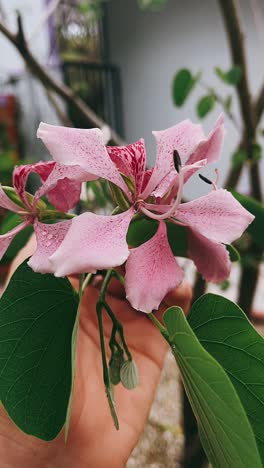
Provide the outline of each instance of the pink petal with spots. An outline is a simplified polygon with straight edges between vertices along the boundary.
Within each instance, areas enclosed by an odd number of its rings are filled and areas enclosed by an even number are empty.
[[[204,134],[201,126],[193,123],[189,120],[185,120],[177,125],[169,128],[163,131],[157,131],[153,132],[157,145],[157,154],[155,166],[149,182],[142,194],[142,198],[146,198],[170,172],[174,169],[173,152],[175,149],[179,152],[183,165],[190,155],[196,148],[200,141],[204,139]]]
[[[71,225],[72,220],[68,220],[54,224],[46,224],[39,222],[37,219],[34,224],[34,229],[36,237],[37,245],[36,250],[33,255],[29,260],[28,264],[35,272],[44,273],[53,273],[53,266],[48,258],[58,249],[65,237]]]
[[[37,132],[38,139],[40,137],[55,161],[67,166],[78,165],[88,173],[108,180],[120,187],[123,191],[129,195],[128,189],[117,169],[109,156],[103,143],[103,135],[100,129],[79,129],[56,126],[41,123]]]
[[[168,174],[158,186],[156,190],[152,194],[153,196],[163,198],[173,187],[172,198],[176,195],[178,188],[178,175],[175,169]],[[193,164],[189,164],[182,167],[182,171],[184,176],[184,183],[198,170],[203,167],[207,164],[207,159],[203,159]]]
[[[137,140],[138,141],[127,146],[116,147],[112,146],[108,146],[107,149],[108,153],[120,172],[124,174],[129,177],[133,176],[132,177],[134,181],[135,187],[136,196],[140,194],[145,171],[146,159],[146,153],[144,139]]]
[[[198,270],[202,275],[206,281],[210,281],[216,283],[224,281],[230,275],[231,263],[227,249],[223,244],[210,240],[198,233],[191,230],[188,230],[188,252],[189,256],[194,262]]]
[[[32,224],[28,221],[25,221],[14,228],[5,234],[1,235],[0,236],[0,261],[14,238],[20,232],[29,225]]]
[[[193,164],[202,159],[207,159],[207,163],[212,163],[218,161],[220,156],[223,144],[224,136],[225,132],[224,123],[224,116],[225,115],[221,114],[216,123],[213,129],[206,139],[200,142],[198,146],[188,159],[186,163],[187,165]]]
[[[33,164],[17,166],[13,172],[13,185],[18,195],[24,204],[31,210],[31,205],[27,198],[25,191],[28,177],[31,173],[35,173],[40,176],[41,180],[45,180],[49,175],[52,171],[56,163],[52,161],[44,162],[40,161],[39,163]]]
[[[175,215],[177,219],[189,225],[193,230],[214,241],[229,244],[239,238],[254,218],[227,190],[219,189],[208,194],[193,201],[185,203],[180,205]]]
[[[125,212],[114,216],[101,216],[90,213],[85,213],[73,219],[71,226],[64,240],[59,248],[50,258],[54,268],[55,276],[64,276],[75,273],[91,272],[95,273],[98,270],[111,268],[123,264],[126,260],[129,254],[126,238],[128,227],[135,211],[131,208]]]
[[[0,184],[0,207],[10,211],[17,212],[21,211],[22,208],[11,200],[5,193]]]
[[[183,273],[176,261],[168,242],[167,235],[166,225],[162,220],[155,235],[148,241],[136,248],[131,250],[126,265],[126,272],[125,281],[127,298],[133,307],[138,310],[148,313],[154,309],[158,309],[161,302],[167,293],[181,282],[183,278]]]
[[[66,166],[56,163],[52,171],[46,179],[45,178],[43,184],[36,193],[34,199],[34,203],[36,204],[39,198],[46,194],[49,200],[54,206],[57,209],[61,211],[66,212],[77,204],[80,198],[81,188],[82,182],[98,178],[89,174],[79,166]]]

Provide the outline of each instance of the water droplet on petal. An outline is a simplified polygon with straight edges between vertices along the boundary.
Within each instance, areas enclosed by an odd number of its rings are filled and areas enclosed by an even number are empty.
[[[46,236],[47,235],[47,231],[43,230],[42,233],[43,236]]]
[[[50,234],[46,237],[50,240],[54,237],[52,236],[54,235]]]
[[[49,241],[46,243],[46,247],[48,247],[53,243]]]

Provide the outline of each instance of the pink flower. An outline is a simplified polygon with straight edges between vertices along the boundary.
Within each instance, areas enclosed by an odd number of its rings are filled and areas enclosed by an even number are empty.
[[[71,180],[66,177],[70,168],[63,168],[51,161],[52,162],[40,162],[36,164],[16,167],[13,174],[13,184],[17,197],[17,202],[12,201],[0,185],[0,205],[1,207],[16,213],[21,216],[21,223],[13,229],[5,234],[0,236],[0,260],[16,235],[26,227],[33,224],[37,240],[37,247],[36,251],[29,261],[29,265],[36,271],[44,273],[52,272],[52,266],[49,260],[49,256],[53,254],[64,238],[71,224],[71,220],[67,221],[63,221],[55,224],[44,224],[38,220],[46,204],[39,202],[40,196],[48,193],[48,198],[56,208],[65,211],[74,206],[79,199],[81,181]],[[35,173],[39,175],[43,184],[34,197],[28,194],[25,189],[28,177],[30,173]],[[75,175],[79,172],[80,177],[80,169],[76,168]]]
[[[189,255],[206,279],[212,281],[221,281],[228,276],[230,269],[229,256],[224,244],[230,243],[241,235],[253,218],[226,190],[216,190],[194,201],[182,204],[181,200],[183,184],[196,171],[207,163],[215,161],[219,158],[224,132],[223,119],[221,116],[211,134],[205,139],[201,127],[187,120],[164,131],[154,133],[157,143],[157,157],[155,167],[149,171],[145,170],[146,156],[144,139],[124,147],[105,147],[99,130],[82,130],[57,127],[41,124],[38,133],[57,163],[68,167],[83,170],[92,177],[104,177],[122,190],[128,206],[127,210],[113,216],[102,216],[89,213],[85,213],[73,219],[62,242],[49,258],[56,276],[64,276],[75,273],[90,272],[115,267],[126,262],[126,275],[125,280],[127,297],[134,308],[147,312],[157,308],[167,292],[182,281],[183,274],[171,250],[167,237],[166,221],[184,225],[188,231]],[[136,212],[159,221],[159,226],[155,235],[148,241],[136,248],[130,250],[125,239],[129,225]],[[183,165],[175,170],[175,149]],[[129,179],[131,183],[124,183]]]

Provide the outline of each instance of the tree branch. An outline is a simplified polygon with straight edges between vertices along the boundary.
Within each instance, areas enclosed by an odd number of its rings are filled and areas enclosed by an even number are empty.
[[[14,34],[0,21],[0,30],[9,41],[15,46],[33,75],[41,82],[44,87],[54,92],[65,101],[86,120],[88,125],[101,128],[108,125],[88,106],[84,102],[84,101],[74,94],[72,90],[69,87],[50,76],[32,54],[29,49],[26,42],[23,30],[22,21],[20,15],[18,15],[18,30],[17,34]],[[110,128],[111,138],[112,142],[117,145],[123,145],[124,141],[114,130]]]
[[[249,89],[247,69],[246,63],[243,34],[241,28],[235,0],[219,0],[220,5],[229,42],[233,65],[239,65],[241,68],[242,74],[241,78],[236,87],[238,95],[242,118],[244,123],[245,146],[247,153],[248,159],[252,161],[250,168],[251,191],[253,196],[258,200],[262,200],[262,193],[260,176],[258,162],[254,160],[254,155],[253,146],[255,142],[256,135],[257,121],[255,109],[253,105]]]

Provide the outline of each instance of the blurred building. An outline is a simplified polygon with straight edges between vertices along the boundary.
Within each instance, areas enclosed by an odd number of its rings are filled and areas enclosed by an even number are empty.
[[[52,73],[58,74],[104,118],[130,142],[142,137],[146,138],[149,164],[153,164],[155,157],[155,147],[151,131],[168,127],[187,117],[198,121],[195,109],[197,101],[205,92],[198,86],[182,108],[176,108],[173,104],[171,93],[172,81],[176,71],[183,67],[189,68],[195,73],[203,70],[203,81],[225,96],[233,93],[233,89],[220,82],[214,72],[215,65],[227,70],[231,64],[225,32],[217,0],[168,0],[159,12],[139,9],[137,0],[108,0],[105,4],[105,13],[96,24],[87,27],[84,10],[69,12],[69,6],[78,5],[78,1],[60,0],[54,14],[40,27],[41,19],[45,11],[56,0],[2,0],[1,5],[11,27],[15,27],[15,9],[22,11],[25,30],[33,52]],[[13,47],[0,35],[1,62],[0,69],[0,85],[10,76],[19,78],[16,85],[12,84],[11,90],[19,95],[21,114],[21,125],[28,153],[37,158],[42,156],[42,147],[36,143],[34,135],[40,119],[57,124],[58,119],[43,89],[27,72],[21,59]],[[262,3],[257,0],[239,0],[242,9],[252,94],[256,94],[264,79],[264,70],[262,56],[263,45],[261,35],[257,32],[254,15]],[[222,182],[227,171],[231,155],[239,139],[239,134],[227,118],[227,133],[222,160],[218,165]],[[196,179],[187,185],[188,197],[204,193],[209,189]],[[210,130],[221,109],[216,105],[214,110],[203,122],[206,132]],[[233,110],[238,115],[237,101],[234,95]],[[82,126],[77,117],[68,110],[77,125]],[[258,26],[264,16],[263,7],[258,17]],[[243,188],[247,191],[247,178],[243,177]],[[208,168],[203,172],[208,175],[212,174],[212,169]],[[4,86],[10,92],[10,86]]]

